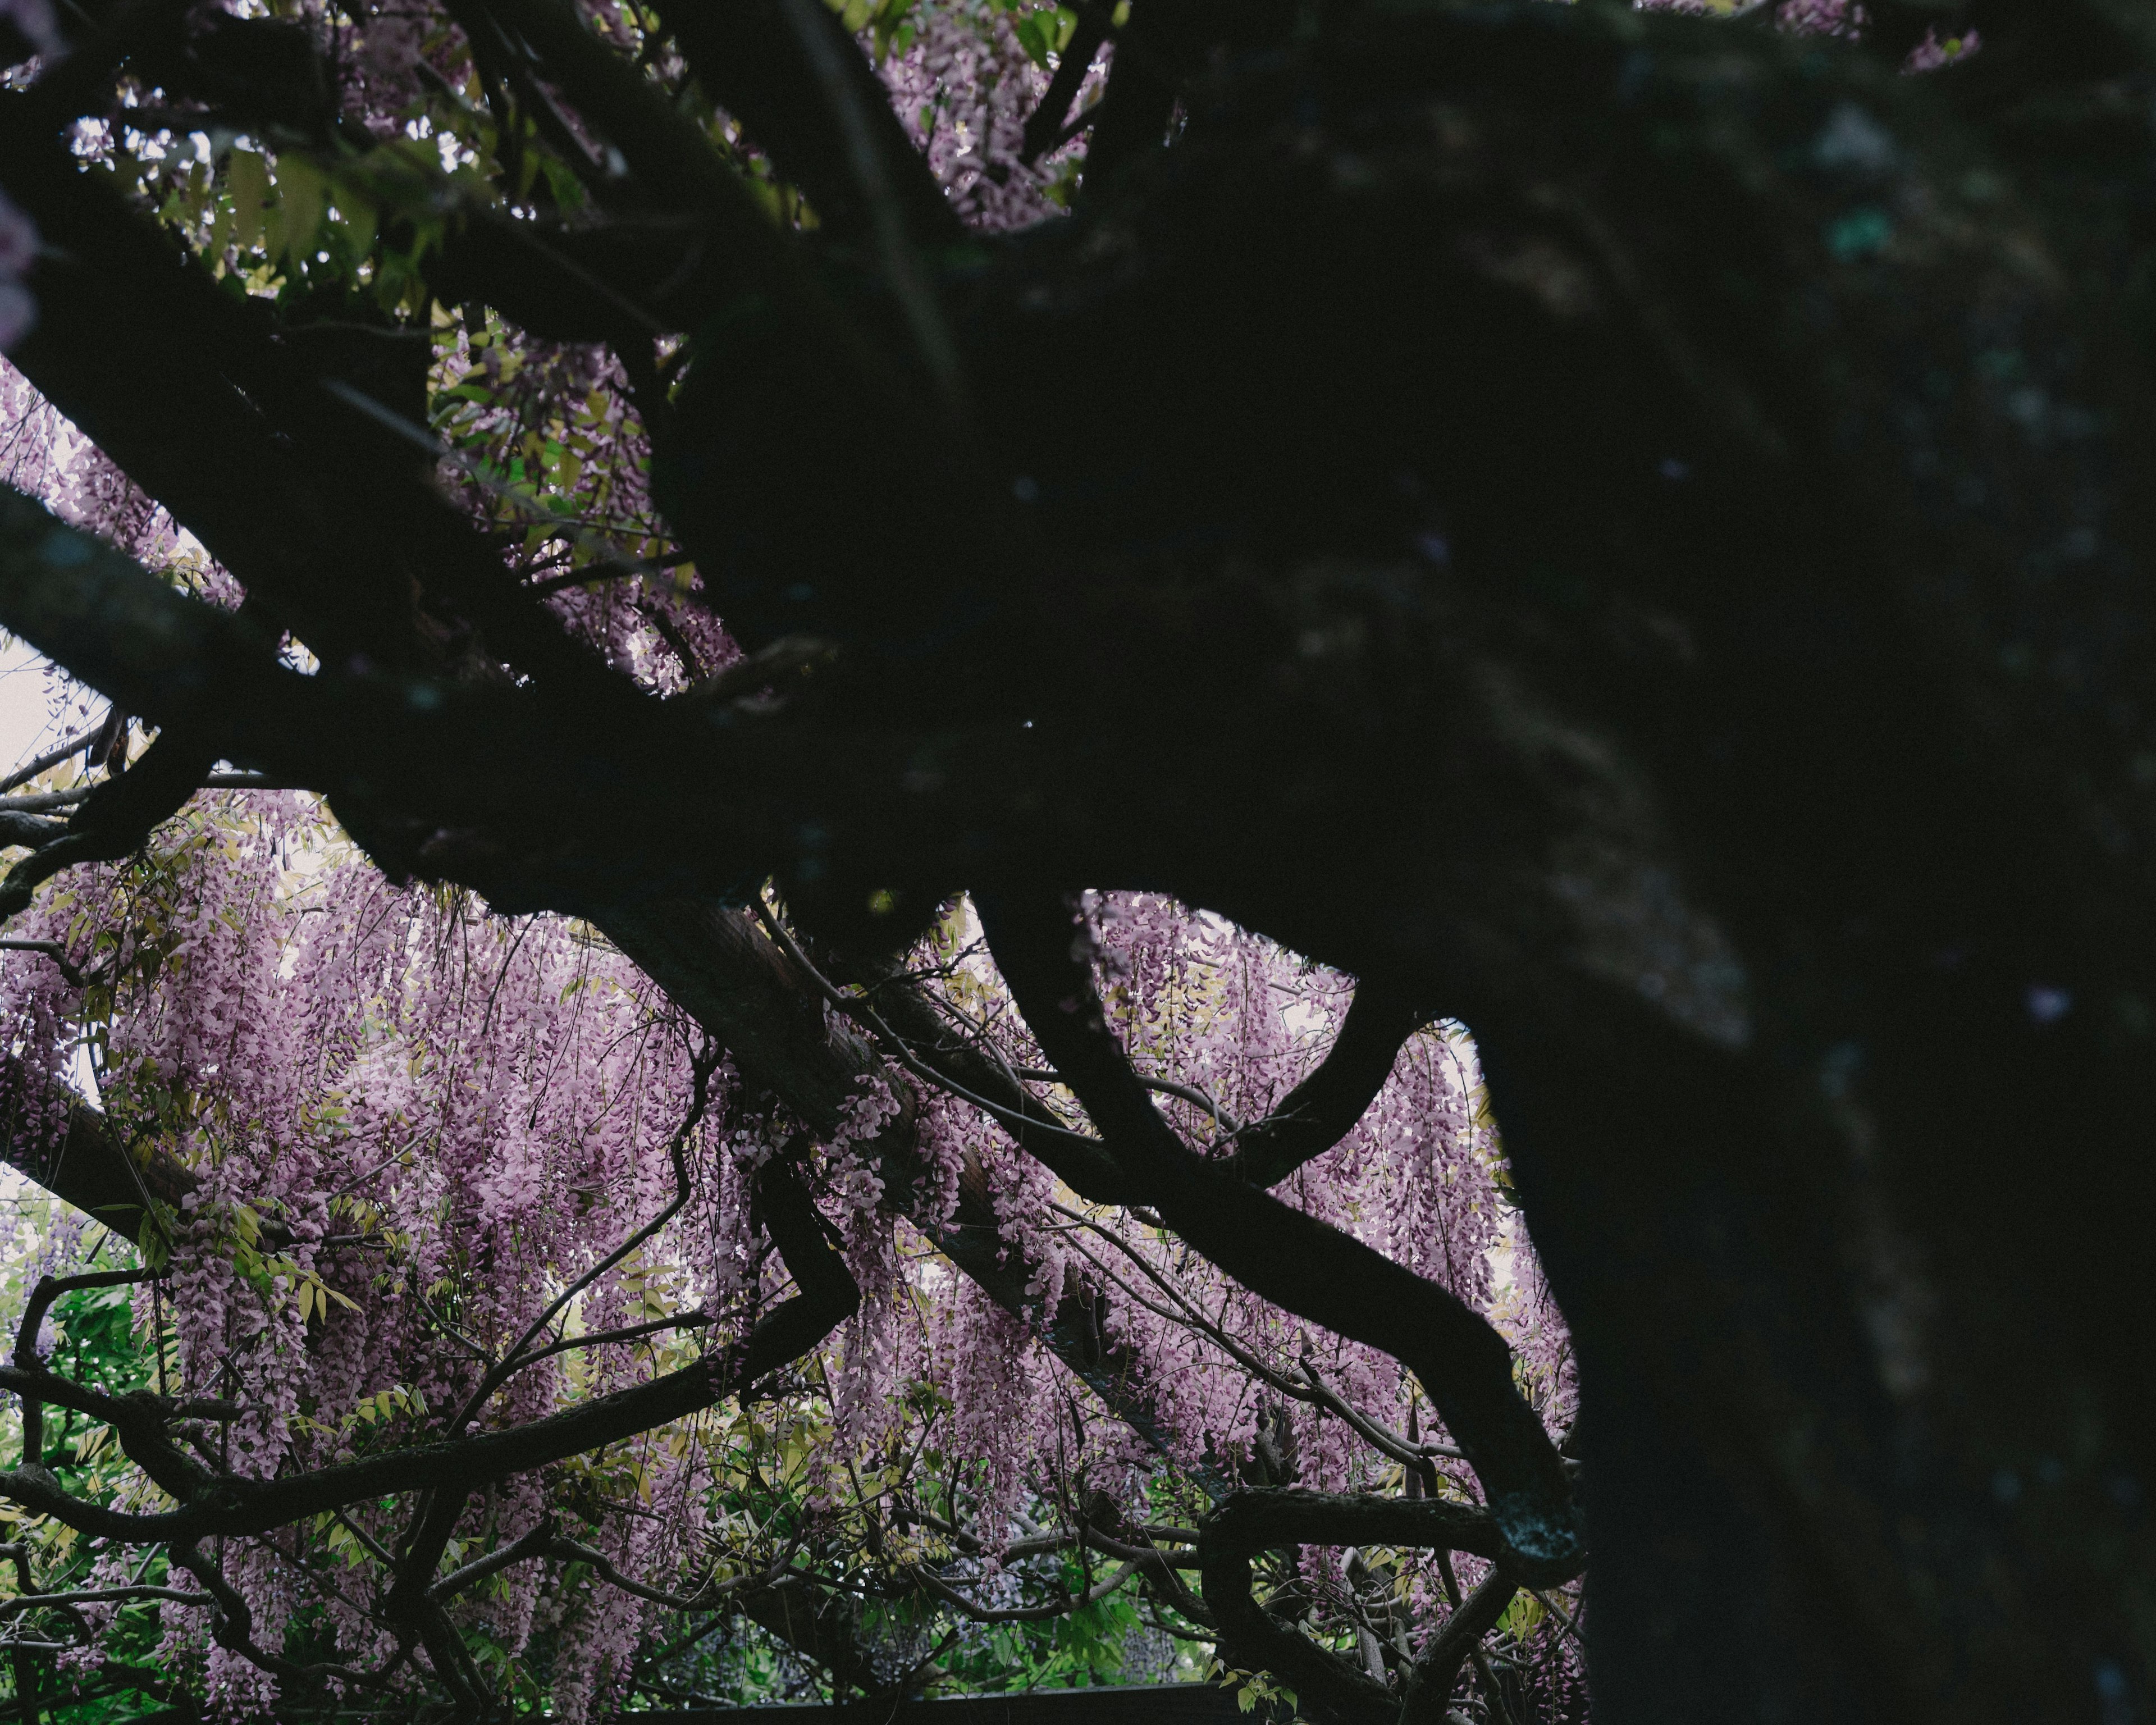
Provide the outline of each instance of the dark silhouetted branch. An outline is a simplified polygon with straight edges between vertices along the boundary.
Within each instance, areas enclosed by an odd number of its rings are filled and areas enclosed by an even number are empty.
[[[1091,969],[1068,904],[1047,898],[1014,906],[991,894],[976,896],[993,953],[1033,1034],[1091,1117],[1105,1145],[1183,1240],[1255,1292],[1342,1336],[1386,1351],[1414,1371],[1478,1476],[1522,1579],[1549,1583],[1571,1579],[1584,1563],[1584,1532],[1561,1462],[1541,1422],[1513,1386],[1510,1350],[1487,1322],[1453,1296],[1354,1240],[1197,1157],[1163,1118],[1101,1018]]]

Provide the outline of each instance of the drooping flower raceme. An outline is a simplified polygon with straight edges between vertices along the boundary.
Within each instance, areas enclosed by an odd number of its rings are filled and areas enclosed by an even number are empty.
[[[391,886],[347,848],[317,806],[290,793],[242,792],[204,797],[143,860],[73,875],[39,901],[22,933],[60,942],[96,982],[74,988],[39,953],[0,958],[0,1015],[16,1029],[5,1101],[18,1133],[53,1133],[74,1047],[86,1043],[108,1115],[199,1177],[167,1220],[168,1280],[136,1300],[139,1325],[170,1334],[167,1390],[239,1408],[215,1439],[223,1463],[255,1479],[315,1469],[437,1431],[482,1368],[638,1224],[683,1198],[675,1220],[572,1302],[562,1339],[646,1326],[636,1338],[560,1351],[511,1377],[480,1415],[483,1429],[524,1425],[727,1344],[783,1286],[752,1216],[753,1173],[798,1130],[719,1070],[678,1192],[668,1152],[688,1111],[697,1037],[648,983],[588,931],[558,918],[497,919],[462,893]],[[793,1378],[777,1412],[718,1408],[636,1443],[474,1494],[457,1538],[470,1551],[510,1543],[553,1513],[628,1577],[661,1588],[770,1561],[774,1534],[739,1508],[748,1477],[786,1470],[808,1535],[880,1574],[950,1552],[931,1521],[957,1504],[976,1548],[998,1549],[1053,1505],[1103,1495],[1136,1522],[1197,1480],[1248,1473],[1266,1441],[1306,1486],[1382,1490],[1399,1470],[1340,1420],[1278,1388],[1320,1381],[1383,1426],[1442,1435],[1395,1362],[1287,1316],[1210,1271],[1136,1215],[1081,1202],[978,1113],[943,1096],[923,1098],[921,1161],[943,1213],[897,1216],[865,1147],[899,1104],[896,1075],[865,1082],[841,1131],[813,1153],[813,1183],[863,1293],[860,1309]],[[1471,1041],[1442,1025],[1409,1040],[1386,1090],[1342,1143],[1294,1175],[1283,1194],[1494,1314],[1517,1346],[1528,1394],[1558,1430],[1573,1405],[1567,1346],[1507,1203]],[[1170,1115],[1200,1145],[1264,1114],[1310,1068],[1337,1026],[1353,985],[1216,919],[1147,896],[1111,896],[1092,906],[1111,1019],[1141,1070],[1179,1086]],[[986,1183],[1009,1247],[1035,1264],[1042,1296],[1081,1278],[1106,1291],[1111,1338],[1152,1390],[1163,1455],[1086,1394],[1016,1317],[939,1260],[924,1234],[947,1223],[963,1168]],[[277,1529],[226,1561],[263,1637],[311,1636],[362,1667],[394,1653],[374,1610],[383,1581],[354,1541],[394,1543],[408,1508],[389,1502],[349,1511],[349,1524]],[[459,1626],[516,1661],[542,1636],[561,1717],[608,1706],[630,1674],[646,1604],[559,1565],[531,1568],[458,1608]],[[958,906],[919,957],[943,976],[947,1000],[1018,1066],[1039,1062]],[[204,1615],[170,1609],[163,1654],[237,1715],[274,1707],[275,1680],[207,1637]],[[1440,1599],[1436,1578],[1408,1560],[1397,1585],[1424,1604]],[[1472,1493],[1472,1476],[1441,1461],[1448,1490]],[[156,1500],[141,1480],[121,1490],[130,1507]]]

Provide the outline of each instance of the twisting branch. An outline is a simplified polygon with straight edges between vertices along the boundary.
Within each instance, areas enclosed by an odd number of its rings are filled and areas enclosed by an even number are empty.
[[[85,1272],[62,1277],[42,1276],[23,1308],[13,1349],[13,1361],[18,1368],[28,1371],[41,1368],[35,1341],[48,1311],[55,1301],[69,1292],[137,1284],[152,1278],[157,1272],[138,1267]]]
[[[1260,1187],[1274,1187],[1307,1162],[1333,1147],[1353,1129],[1389,1081],[1403,1045],[1435,1016],[1376,983],[1359,983],[1335,1040],[1319,1065],[1287,1095],[1267,1117],[1237,1132],[1229,1168],[1242,1178]]]
[[[1432,1458],[1465,1459],[1461,1452],[1452,1446],[1419,1442],[1401,1436],[1358,1410],[1326,1382],[1313,1361],[1306,1353],[1300,1366],[1317,1403],[1347,1423],[1377,1450],[1422,1474],[1427,1485],[1435,1483]]]
[[[38,1515],[45,1515],[85,1534],[126,1544],[142,1545],[199,1536],[201,1518],[180,1511],[136,1513],[113,1510],[74,1497],[63,1490],[44,1468],[34,1466],[0,1473],[0,1495]]]
[[[113,1425],[126,1453],[179,1502],[172,1512],[130,1515],[71,1497],[38,1467],[0,1475],[0,1494],[87,1533],[133,1544],[167,1540],[188,1544],[218,1534],[252,1534],[376,1498],[416,1490],[464,1493],[670,1423],[749,1388],[813,1348],[858,1308],[858,1286],[827,1238],[813,1201],[790,1166],[774,1159],[757,1176],[762,1217],[798,1291],[769,1312],[735,1346],[679,1370],[519,1426],[416,1444],[307,1473],[266,1481],[208,1472],[174,1446],[166,1431],[169,1409],[154,1398],[115,1398],[76,1385],[41,1368],[0,1367],[0,1386],[75,1408]]]
[[[1050,1200],[1052,1209],[1073,1218],[1081,1226],[1124,1254],[1173,1303],[1172,1307],[1147,1297],[1081,1241],[1073,1241],[1078,1250],[1132,1302],[1208,1338],[1259,1382],[1288,1397],[1321,1405],[1322,1399],[1312,1389],[1275,1369],[1229,1333],[1222,1325],[1205,1317],[1188,1298],[1140,1253],[1110,1230]]]
[[[329,1678],[370,1685],[376,1681],[372,1675],[329,1661],[302,1666],[254,1642],[253,1613],[242,1595],[225,1578],[218,1565],[191,1542],[178,1542],[170,1547],[171,1561],[196,1576],[217,1611],[211,1634],[217,1643],[288,1684],[312,1688]]]
[[[1080,1532],[1085,1544],[1115,1559],[1134,1565],[1158,1598],[1188,1620],[1205,1628],[1218,1627],[1213,1612],[1184,1581],[1179,1571],[1200,1568],[1202,1561],[1195,1548],[1195,1535],[1191,1536],[1191,1548],[1176,1553],[1163,1552],[1152,1542],[1158,1536],[1147,1528],[1132,1529],[1138,1543],[1133,1545],[1081,1519]]]
[[[151,1272],[137,1268],[90,1272],[64,1277],[42,1276],[33,1290],[19,1321],[11,1356],[15,1372],[32,1379],[49,1378],[37,1349],[37,1339],[52,1302],[71,1291],[136,1284],[147,1278]],[[21,1401],[22,1462],[24,1467],[44,1466],[43,1400],[27,1387],[16,1385]]]
[[[80,987],[84,980],[84,973],[72,961],[65,947],[57,942],[8,937],[0,939],[0,950],[28,952],[42,954],[51,960],[70,987]]]
[[[546,1554],[553,1543],[557,1530],[557,1519],[550,1514],[516,1541],[463,1565],[435,1580],[427,1589],[428,1599],[437,1604],[444,1604],[458,1594],[519,1562]]]
[[[1513,1386],[1510,1349],[1486,1321],[1451,1295],[1345,1234],[1274,1199],[1193,1153],[1160,1115],[1101,1016],[1092,972],[1068,903],[1054,898],[1014,905],[986,894],[977,899],[993,953],[1030,1029],[1099,1128],[1103,1145],[1133,1178],[1152,1189],[1159,1212],[1188,1245],[1257,1294],[1337,1333],[1389,1353],[1414,1372],[1477,1474],[1523,1579],[1555,1583],[1577,1574],[1584,1560],[1584,1532],[1561,1462],[1542,1424]]]
[[[1050,1207],[1122,1253],[1174,1302],[1173,1309],[1146,1297],[1081,1242],[1077,1249],[1129,1298],[1163,1317],[1205,1336],[1252,1377],[1284,1395],[1334,1414],[1383,1454],[1411,1469],[1429,1487],[1435,1485],[1433,1458],[1465,1459],[1458,1450],[1446,1445],[1417,1443],[1399,1436],[1355,1409],[1327,1384],[1306,1353],[1301,1363],[1301,1379],[1277,1371],[1194,1307],[1160,1271],[1127,1241],[1090,1218],[1051,1200]]]
[[[1075,1531],[1046,1533],[1024,1538],[993,1550],[960,1526],[915,1504],[904,1510],[906,1518],[945,1535],[962,1553],[975,1557],[993,1553],[998,1563],[1006,1565],[1023,1558],[1089,1546],[1119,1560],[1142,1563],[1149,1556],[1172,1568],[1196,1568],[1196,1532],[1146,1527],[1134,1530],[1146,1539],[1164,1538],[1190,1549],[1170,1553],[1152,1544],[1135,1545],[1119,1540],[1080,1517]]]
[[[1259,1123],[1242,1124],[1211,1094],[1199,1087],[1167,1078],[1140,1072],[1137,1076],[1140,1082],[1149,1091],[1188,1102],[1209,1116],[1225,1139],[1239,1139]],[[1012,1068],[1014,1075],[1019,1079],[1054,1084],[1061,1082],[1059,1075],[1051,1070],[1020,1067]]]
[[[1502,1561],[1507,1544],[1492,1517],[1480,1508],[1442,1500],[1358,1497],[1268,1488],[1237,1493],[1223,1501],[1199,1525],[1203,1594],[1236,1661],[1276,1671],[1305,1700],[1343,1717],[1371,1722],[1389,1721],[1399,1703],[1386,1684],[1276,1620],[1253,1596],[1250,1558],[1260,1551],[1307,1544],[1391,1545],[1460,1551]],[[1489,1625],[1475,1630],[1471,1647]]]
[[[767,932],[809,979],[827,1003],[870,1032],[880,1049],[909,1074],[988,1115],[1027,1150],[1089,1201],[1111,1204],[1126,1199],[1127,1182],[1094,1137],[1064,1126],[1004,1068],[1008,1087],[978,1081],[997,1068],[976,1056],[972,1069],[957,1076],[962,1064],[933,1043],[925,1047],[894,1029],[872,997],[849,993],[824,975],[783,923],[759,897],[750,906]],[[1001,1097],[983,1092],[1003,1087]]]
[[[1519,1588],[1517,1581],[1502,1568],[1495,1570],[1439,1627],[1412,1666],[1399,1713],[1400,1725],[1441,1725],[1446,1717],[1450,1692],[1460,1670],[1505,1612]]]

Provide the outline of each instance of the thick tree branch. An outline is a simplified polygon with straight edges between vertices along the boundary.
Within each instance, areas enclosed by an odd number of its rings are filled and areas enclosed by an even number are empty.
[[[720,228],[701,218],[620,218],[589,228],[547,228],[534,220],[475,210],[449,234],[427,262],[429,284],[446,303],[482,302],[543,340],[608,341],[631,350],[654,333],[694,327],[710,316],[746,279],[740,262],[728,254]]]
[[[497,1573],[526,1559],[546,1555],[555,1541],[557,1521],[550,1513],[518,1538],[463,1565],[434,1581],[428,1589],[429,1599],[437,1604],[444,1604],[461,1592]]]
[[[66,868],[86,863],[116,860],[141,848],[155,828],[179,811],[195,793],[218,758],[218,752],[192,740],[184,730],[167,729],[125,771],[100,783],[80,805],[62,833],[13,867],[0,885],[0,923],[28,907],[35,887]]]
[[[155,1585],[122,1585],[38,1594],[19,1595],[0,1601],[0,1620],[36,1609],[91,1604],[119,1603],[142,1600],[171,1601],[197,1608],[210,1606],[215,1602],[202,1593]]]
[[[1162,1216],[1196,1250],[1256,1293],[1339,1334],[1386,1351],[1414,1372],[1481,1481],[1491,1511],[1509,1542],[1508,1558],[1528,1580],[1568,1580],[1584,1563],[1583,1530],[1561,1463],[1541,1423],[1513,1387],[1510,1351],[1488,1323],[1452,1296],[1363,1245],[1196,1157],[1162,1117],[1101,1017],[1090,961],[1068,905],[1052,898],[1014,905],[991,894],[976,896],[994,957],[1029,1027],[1132,1178],[1146,1183]]]
[[[1353,1127],[1389,1081],[1403,1044],[1434,1016],[1381,983],[1364,983],[1358,984],[1333,1044],[1317,1068],[1293,1089],[1267,1117],[1238,1132],[1228,1167],[1257,1187],[1275,1186],[1301,1166],[1337,1144]]]
[[[830,1671],[837,1691],[871,1694],[880,1688],[871,1649],[863,1633],[860,1604],[853,1596],[817,1586],[812,1580],[791,1575],[769,1585],[753,1587],[732,1597],[730,1607]]]
[[[621,904],[597,918],[610,939],[731,1051],[746,1078],[774,1091],[808,1128],[827,1137],[840,1127],[844,1107],[884,1070],[870,1046],[826,1019],[824,998],[808,968],[760,933],[750,913],[694,901]],[[947,1226],[935,1217],[914,1137],[911,1095],[901,1086],[893,1091],[903,1107],[869,1145],[880,1159],[886,1192],[943,1254],[1004,1308],[1033,1327],[1059,1359],[1085,1381],[1108,1408],[1158,1448],[1168,1441],[1142,1368],[1127,1348],[1108,1337],[1101,1292],[1075,1281],[1045,1304],[1035,1292],[1040,1268],[1005,1240],[982,1172],[970,1166],[961,1183],[959,1209]],[[937,1017],[927,1001],[912,1001],[886,978],[875,990],[878,1005],[918,1024]],[[1014,1108],[1031,1101],[1012,1094]]]
[[[1390,1720],[1399,1703],[1386,1685],[1275,1619],[1252,1595],[1250,1559],[1259,1552],[1308,1544],[1409,1546],[1473,1553],[1500,1560],[1508,1549],[1496,1522],[1481,1509],[1444,1500],[1353,1497],[1293,1490],[1270,1489],[1238,1492],[1224,1499],[1199,1524],[1199,1548],[1204,1601],[1217,1620],[1231,1661],[1276,1671],[1296,1691],[1301,1701],[1342,1720]],[[1468,1651],[1495,1621],[1454,1614]],[[1515,1589],[1507,1583],[1504,1600]]]
[[[481,8],[523,44],[584,119],[618,146],[633,172],[665,207],[706,218],[756,272],[784,270],[781,236],[703,131],[637,68],[594,35],[563,0],[492,0]]]
[[[1078,12],[1078,20],[1046,91],[1025,123],[1020,155],[1028,163],[1036,160],[1061,139],[1071,107],[1099,51],[1108,37],[1109,9],[1095,3]]]
[[[878,214],[874,199],[879,188],[865,185],[844,143],[844,130],[825,65],[840,67],[847,103],[861,116],[886,195],[917,244],[956,244],[964,231],[895,116],[880,80],[837,17],[824,8],[817,27],[826,54],[814,56],[778,0],[669,0],[660,12],[709,96],[736,118],[810,201],[825,229],[851,245],[869,244]]]
[[[1216,1554],[1250,1556],[1260,1551],[1301,1545],[1405,1546],[1466,1553],[1496,1562],[1506,1554],[1505,1538],[1496,1520],[1481,1507],[1446,1499],[1344,1495],[1289,1488],[1260,1488],[1236,1491],[1222,1501],[1199,1525],[1200,1559]]]
[[[112,1423],[131,1458],[150,1467],[181,1502],[170,1514],[133,1517],[82,1503],[22,1471],[0,1478],[0,1492],[80,1530],[116,1538],[196,1540],[214,1535],[252,1534],[372,1499],[424,1488],[443,1494],[466,1492],[667,1424],[751,1387],[814,1347],[855,1310],[859,1294],[850,1275],[827,1240],[805,1188],[784,1164],[773,1162],[761,1175],[763,1220],[800,1290],[758,1321],[740,1344],[649,1382],[600,1397],[521,1426],[409,1445],[310,1473],[264,1481],[232,1476],[210,1478],[164,1438],[162,1410],[155,1399],[111,1398],[44,1372],[0,1367],[0,1385],[78,1409]]]
[[[1462,1667],[1504,1614],[1520,1588],[1517,1580],[1501,1568],[1496,1570],[1452,1612],[1434,1634],[1413,1665],[1399,1713],[1400,1725],[1440,1725],[1447,1718],[1452,1688]]]
[[[36,850],[64,836],[69,829],[65,823],[12,810],[0,810],[0,847],[21,846]]]
[[[37,1382],[50,1378],[38,1352],[38,1336],[52,1302],[67,1291],[135,1284],[150,1279],[148,1271],[120,1268],[63,1277],[41,1276],[30,1295],[19,1317],[9,1368],[18,1378],[13,1385],[20,1397],[22,1466],[28,1467],[44,1467],[43,1399],[36,1390]],[[125,1404],[113,1404],[126,1413]]]
[[[26,1093],[18,1065],[0,1063],[0,1160],[131,1242],[139,1237],[149,1202],[175,1208],[199,1178],[160,1147],[139,1166],[103,1112],[61,1085],[38,1095]]]
[[[42,309],[36,331],[11,357],[33,382],[333,668],[352,661],[410,670],[431,666],[438,654],[413,609],[413,584],[481,627],[495,649],[533,673],[574,687],[605,683],[598,660],[517,589],[501,560],[431,485],[421,459],[322,385],[328,372],[309,362],[304,330],[281,328],[265,305],[221,292],[197,261],[131,211],[101,176],[85,174],[69,152],[42,137],[23,137],[7,103],[0,101],[0,182],[46,231],[67,234],[68,245],[44,251],[32,281]],[[415,375],[424,388],[424,332],[413,332]],[[359,393],[374,399],[383,386],[372,377],[358,379]],[[424,414],[401,400],[384,407]]]

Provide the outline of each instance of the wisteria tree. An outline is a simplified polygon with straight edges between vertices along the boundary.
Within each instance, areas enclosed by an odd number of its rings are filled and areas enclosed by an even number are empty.
[[[0,305],[13,343],[0,620],[110,704],[7,801],[9,1159],[128,1242],[105,1266],[31,1291],[3,1384],[22,1401],[18,1647],[244,1713],[603,1710],[745,1616],[844,1692],[889,1693],[960,1664],[985,1630],[1133,1608],[1327,1721],[1508,1717],[1582,1705],[1604,1718],[2134,1719],[2151,1703],[2151,1062],[2149,486],[2156,17],[2140,0],[1887,0],[1660,17],[1594,5],[820,5],[811,0],[85,8],[8,0],[21,61],[0,104]]]

